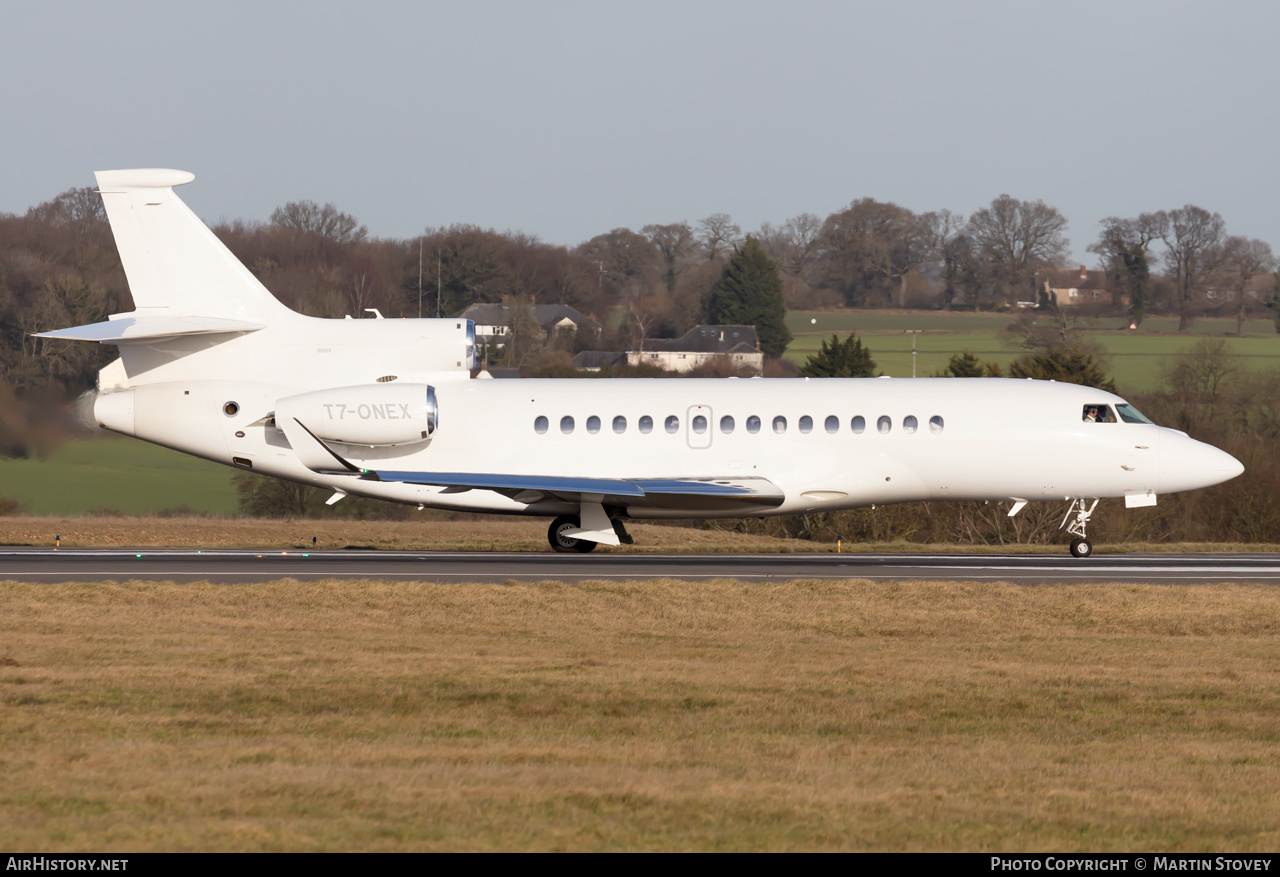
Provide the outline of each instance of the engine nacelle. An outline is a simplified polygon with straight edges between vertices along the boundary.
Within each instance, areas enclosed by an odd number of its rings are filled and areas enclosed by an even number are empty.
[[[430,385],[388,383],[326,389],[284,398],[277,402],[275,416],[277,423],[286,418],[296,419],[317,437],[328,441],[371,446],[391,446],[424,442],[435,431],[438,421],[435,392]]]

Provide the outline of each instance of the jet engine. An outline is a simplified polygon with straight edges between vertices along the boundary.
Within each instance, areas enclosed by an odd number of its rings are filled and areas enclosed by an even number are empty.
[[[372,446],[390,446],[418,443],[426,441],[438,426],[438,414],[434,388],[428,385],[388,383],[327,389],[288,397],[277,401],[275,415],[276,423],[295,419],[319,439],[349,444]]]

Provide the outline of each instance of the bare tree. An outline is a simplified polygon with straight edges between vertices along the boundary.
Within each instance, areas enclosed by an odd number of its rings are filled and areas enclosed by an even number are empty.
[[[695,244],[694,232],[685,221],[666,225],[653,224],[644,226],[641,231],[661,253],[666,264],[665,282],[669,292],[674,292],[680,260],[690,253]]]
[[[822,280],[842,293],[847,305],[858,306],[874,303],[890,304],[896,293],[899,307],[905,303],[906,279],[909,272],[923,263],[924,239],[916,216],[909,210],[894,204],[864,198],[854,201],[847,209],[829,216],[823,225],[818,245],[822,267]]]
[[[1221,216],[1194,205],[1186,205],[1181,208],[1151,215],[1157,232],[1166,247],[1165,262],[1175,284],[1179,308],[1179,331],[1185,331],[1194,319],[1193,304],[1198,294],[1203,291],[1207,277],[1220,266],[1224,255],[1225,223]]]
[[[812,213],[805,213],[787,220],[780,227],[765,222],[755,236],[770,257],[785,275],[802,278],[815,261],[823,224],[821,219]]]
[[[943,285],[943,298],[944,308],[949,309],[954,298],[966,255],[970,245],[965,233],[967,222],[964,216],[944,209],[919,216],[919,225],[925,257],[934,263]]]
[[[987,207],[975,212],[969,220],[968,233],[973,238],[980,258],[985,262],[997,284],[996,295],[1008,300],[1010,296],[1033,287],[1035,271],[1043,267],[1055,267],[1061,264],[1068,250],[1069,243],[1063,232],[1067,223],[1066,218],[1056,209],[1040,201],[1021,201],[1003,193]]]
[[[698,240],[707,256],[708,261],[714,261],[720,256],[726,254],[740,243],[742,238],[740,225],[733,223],[729,214],[715,213],[698,222]]]
[[[1246,309],[1248,288],[1254,276],[1273,270],[1276,261],[1269,244],[1258,239],[1250,239],[1244,236],[1231,236],[1224,243],[1223,267],[1233,272],[1233,282],[1237,307],[1237,336],[1241,335]]]
[[[1137,322],[1141,322],[1151,288],[1150,268],[1148,249],[1151,242],[1158,238],[1162,220],[1160,214],[1146,213],[1134,218],[1109,217],[1101,221],[1102,229],[1097,240],[1086,249],[1099,256],[1112,294],[1113,305],[1120,305],[1122,298],[1128,297],[1130,316]]]
[[[297,202],[289,202],[273,211],[269,220],[271,226],[305,234],[314,234],[338,244],[345,244],[363,241],[367,238],[367,228],[359,223],[353,216],[337,209],[333,203],[327,203],[322,206],[313,201],[305,200]]]
[[[601,292],[630,298],[648,293],[661,274],[664,261],[661,253],[648,237],[625,228],[617,228],[605,234],[599,235],[580,245],[574,252],[595,265],[597,285]]]

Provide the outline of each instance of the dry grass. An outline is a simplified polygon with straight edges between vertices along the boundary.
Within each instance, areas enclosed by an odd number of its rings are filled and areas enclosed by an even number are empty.
[[[0,848],[74,850],[772,849],[1269,851],[1280,847],[1280,650],[1280,590],[1244,586],[1027,588],[1000,584],[810,582],[758,585],[658,581],[638,583],[463,585],[279,582],[243,587],[141,583],[60,585],[0,584]]]
[[[0,518],[0,545],[51,546],[60,534],[64,547],[241,548],[299,548],[311,546],[313,535],[319,548],[332,549],[354,544],[385,549],[441,550],[549,551],[546,536],[549,518],[488,517],[467,521],[424,520],[403,522],[328,520],[297,520],[193,517],[189,518],[12,516]],[[742,552],[812,551],[826,549],[808,542],[696,529],[632,523],[627,528],[639,544],[611,549],[615,551]]]
[[[206,517],[28,516],[0,516],[0,546],[52,546],[58,535],[64,547],[133,548],[246,548],[283,549],[311,547],[313,535],[319,548],[331,549],[352,545],[407,550],[547,551],[546,518],[484,517],[468,521],[425,520],[402,522],[327,520],[292,520]],[[605,549],[611,552],[735,553],[835,552],[835,544],[720,531],[630,522],[628,528],[637,544]],[[1021,554],[1063,554],[1066,550],[1064,541],[1039,544],[1007,545],[938,545],[911,543],[844,543],[845,552],[891,552]],[[1155,543],[1096,544],[1098,553],[1149,551],[1277,551],[1280,546],[1262,544],[1236,545],[1208,543],[1159,544]]]

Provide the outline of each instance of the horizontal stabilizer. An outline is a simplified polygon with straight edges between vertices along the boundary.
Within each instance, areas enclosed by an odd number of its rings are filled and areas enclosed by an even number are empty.
[[[65,340],[74,340],[116,344],[147,342],[182,336],[251,332],[264,328],[263,324],[223,318],[194,316],[124,316],[117,319],[59,330],[37,333],[35,337]]]

